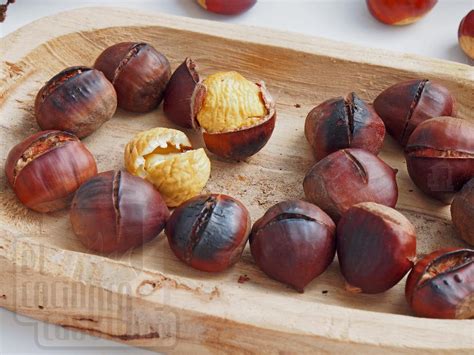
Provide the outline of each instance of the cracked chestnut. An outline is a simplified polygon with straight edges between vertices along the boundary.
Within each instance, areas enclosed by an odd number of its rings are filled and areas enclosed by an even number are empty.
[[[115,88],[117,92],[119,107],[125,110],[133,112],[143,113],[151,111],[157,107],[162,101],[165,89],[171,74],[170,64],[167,58],[150,45],[146,43],[124,42],[114,45],[104,50],[97,59],[94,65],[95,68],[102,71]]]
[[[318,207],[310,203],[297,200],[292,200],[279,203],[271,208],[254,224],[249,240],[252,255],[256,263],[267,275],[276,280],[291,286],[302,293],[306,285],[325,271],[334,259],[336,248],[335,232],[336,226],[330,217]]]
[[[354,292],[373,293],[381,293],[395,286],[406,274],[412,268],[416,255],[416,236],[415,229],[408,219],[394,209],[380,204],[368,202],[355,205],[348,210],[342,217],[337,226],[337,253],[341,271],[347,283],[347,289]]]
[[[388,88],[379,95],[375,100],[373,105],[375,110],[384,122],[389,134],[403,146],[405,146],[410,136],[416,127],[421,123],[429,119],[442,116],[455,116],[455,100],[448,89],[437,83],[427,80],[411,80],[396,84]]]
[[[124,171],[108,171],[97,175],[86,182],[77,190],[71,206],[70,219],[74,233],[87,249],[101,253],[125,252],[130,249],[138,247],[158,236],[163,229],[169,217],[169,211],[160,194],[154,188],[152,184],[140,178],[134,176]]]
[[[418,262],[412,270],[407,279],[405,293],[407,301],[412,310],[417,316],[431,318],[454,319],[465,319],[474,318],[474,250],[470,249],[443,249],[434,252],[426,256]]]
[[[474,10],[471,10],[463,19],[460,24],[458,32],[459,44],[461,48],[466,54],[468,56],[472,59],[474,59]]]
[[[225,270],[235,264],[240,258],[249,236],[251,225],[249,213],[243,204],[230,196],[218,194],[210,194],[198,196],[189,200],[176,208],[168,222],[165,230],[170,247],[179,260],[196,269],[209,272],[217,272]]]
[[[340,97],[328,100],[316,107],[308,114],[305,124],[305,135],[313,150],[315,158],[319,160],[332,153],[338,150],[346,148],[357,148],[364,149],[376,155],[379,153],[382,147],[385,135],[385,126],[383,122],[373,109],[362,100],[355,93],[351,93],[344,98]]]
[[[390,25],[396,25],[398,26],[411,24],[418,21],[423,17],[437,4],[437,0],[367,0],[366,2],[371,14],[378,20],[383,23]]]
[[[117,108],[117,96],[114,88],[101,71],[86,67],[70,67],[57,74],[44,85],[37,94],[35,101],[35,113],[37,122],[42,130],[60,130],[72,133],[80,138],[84,138],[96,130],[105,122],[112,118]]]
[[[236,15],[244,12],[248,10],[256,4],[257,0],[201,0],[197,0],[200,6],[208,11],[224,15]]]
[[[466,120],[448,117],[441,117],[422,122],[412,134],[405,148],[405,154],[409,175],[417,187],[427,194],[444,202],[450,203],[454,193],[460,190],[474,175],[474,124]]]
[[[396,181],[396,171],[376,156],[362,149],[349,148],[338,151],[327,156],[314,165],[305,176],[303,184],[305,194],[307,199],[321,208],[335,221],[353,205],[362,202],[376,202],[391,207],[395,207],[398,197],[398,189]]]
[[[60,131],[41,131],[29,137],[11,149],[6,161],[5,172],[9,183],[18,198],[26,207],[39,212],[50,212],[62,209],[68,206],[75,192],[84,181],[97,174],[97,166],[93,156],[82,142],[75,136],[69,133]]]
[[[465,184],[461,191],[456,194],[451,206],[451,214],[454,227],[459,236],[465,241],[471,245],[474,245],[474,178]]]

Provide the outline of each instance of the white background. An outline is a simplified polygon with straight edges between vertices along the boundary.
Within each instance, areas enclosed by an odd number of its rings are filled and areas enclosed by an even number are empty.
[[[107,6],[128,7],[143,10],[147,12],[156,11],[178,15],[236,23],[262,26],[303,33],[374,47],[450,60],[469,64],[469,60],[458,47],[457,32],[460,20],[474,7],[474,0],[440,0],[438,4],[428,16],[416,24],[404,27],[392,27],[381,24],[372,18],[366,8],[364,0],[310,0],[306,1],[290,0],[283,1],[261,0],[250,12],[231,18],[206,13],[191,0],[145,0],[127,1],[105,0],[100,1],[84,0],[18,0],[9,9],[6,22],[0,25],[0,36],[4,36],[22,26],[41,17],[74,8],[88,6]],[[109,346],[115,346],[117,354],[143,354],[147,352],[65,330],[61,328],[30,320],[1,309],[0,314],[0,354],[107,354],[111,353]]]

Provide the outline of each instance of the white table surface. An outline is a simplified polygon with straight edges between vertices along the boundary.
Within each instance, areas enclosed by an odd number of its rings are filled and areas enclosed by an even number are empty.
[[[440,0],[438,4],[428,16],[414,25],[403,27],[386,26],[374,20],[368,12],[364,0],[259,0],[258,4],[249,12],[235,17],[225,17],[207,13],[194,4],[194,0],[142,0],[128,1],[106,0],[99,1],[87,0],[19,0],[9,8],[7,20],[0,27],[0,36],[3,37],[24,25],[39,18],[78,7],[93,6],[111,6],[128,7],[148,11],[157,11],[177,15],[235,23],[256,25],[303,33],[372,47],[433,57],[469,64],[469,60],[458,47],[457,30],[460,21],[474,5],[474,0]],[[151,353],[67,330],[19,316],[5,310],[0,310],[0,354],[110,354],[112,345],[115,354],[146,354]]]

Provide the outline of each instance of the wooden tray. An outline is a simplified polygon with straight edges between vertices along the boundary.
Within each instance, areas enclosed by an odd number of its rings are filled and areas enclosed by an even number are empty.
[[[255,265],[247,248],[240,263],[227,272],[212,275],[190,269],[176,259],[162,236],[133,253],[111,258],[88,254],[72,233],[66,211],[45,215],[29,211],[20,205],[6,182],[4,165],[8,150],[20,140],[38,130],[33,115],[33,102],[36,92],[47,79],[66,66],[91,63],[106,46],[125,40],[147,41],[166,54],[175,68],[187,55],[196,59],[205,75],[218,70],[238,70],[251,79],[264,79],[278,102],[278,121],[273,137],[261,152],[246,162],[231,163],[212,157],[212,177],[205,191],[227,193],[243,201],[248,207],[254,220],[273,204],[284,199],[303,197],[302,178],[313,162],[303,131],[305,115],[313,106],[328,98],[354,91],[371,101],[381,90],[398,81],[413,78],[430,78],[445,84],[457,97],[460,117],[474,119],[474,69],[466,65],[393,53],[277,31],[118,9],[88,8],[64,13],[37,21],[1,39],[0,88],[0,278],[0,306],[38,319],[134,345],[165,351],[303,352],[316,350],[338,353],[344,351],[379,353],[383,351],[468,353],[474,346],[474,321],[429,320],[412,317],[404,299],[404,282],[382,295],[355,295],[347,293],[336,262],[301,294],[267,278]],[[463,246],[462,242],[454,236],[449,220],[449,209],[419,193],[408,178],[400,149],[388,138],[381,157],[398,170],[400,197],[398,206],[418,228],[419,255],[443,246]],[[172,126],[159,110],[143,116],[121,112],[85,141],[96,157],[101,171],[123,168],[122,157],[124,146],[134,133],[156,126]],[[195,144],[200,145],[198,134],[188,131]],[[242,274],[250,278],[245,283],[237,282]]]

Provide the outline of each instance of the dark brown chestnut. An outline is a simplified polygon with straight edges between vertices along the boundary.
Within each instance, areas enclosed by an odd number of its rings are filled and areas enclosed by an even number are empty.
[[[35,113],[37,122],[42,130],[60,130],[70,132],[81,138],[87,137],[113,116],[117,107],[117,97],[113,86],[100,71],[86,67],[70,67],[60,72],[51,79],[41,88],[36,97],[35,104]]]
[[[355,93],[351,93],[344,98],[340,97],[328,100],[316,107],[308,114],[305,124],[305,134],[308,141],[312,147],[315,158],[319,160],[332,153],[338,150],[346,148],[357,148],[364,149],[376,155],[379,153],[382,147],[385,135],[385,126],[383,122],[373,109],[362,100]]]
[[[50,212],[64,208],[69,205],[75,192],[84,181],[97,174],[97,166],[94,158],[82,142],[75,136],[69,133],[60,131],[41,131],[29,137],[11,149],[6,161],[5,170],[8,182],[21,202],[29,208],[39,212]]]
[[[124,252],[130,249],[140,246],[158,236],[164,228],[169,216],[169,211],[159,192],[154,189],[152,184],[140,178],[134,176],[124,171],[108,171],[91,178],[78,189],[71,205],[70,218],[73,230],[84,246],[90,250],[102,253]]]
[[[386,206],[370,202],[353,205],[342,217],[337,226],[337,253],[341,271],[347,282],[347,289],[354,292],[375,293],[381,293],[391,288],[399,282],[412,267],[416,256],[416,236],[415,229],[408,219],[396,210]]]
[[[451,208],[452,221],[455,229],[460,237],[469,244],[474,245],[474,177],[469,182],[465,184],[461,191],[455,195]]]
[[[329,216],[318,207],[307,202],[296,200],[292,200],[279,203],[268,210],[263,217],[256,221],[252,229],[249,240],[252,255],[257,265],[270,277],[293,287],[299,292],[303,292],[306,285],[325,271],[334,259],[336,248],[335,232],[336,228],[334,223]]]
[[[416,127],[424,121],[433,118],[443,116],[455,116],[455,100],[448,89],[440,84],[427,80],[411,80],[396,84],[388,88],[384,91],[375,99],[374,104],[375,110],[385,123],[388,132],[403,146],[405,146],[410,136]]]
[[[409,174],[415,185],[427,194],[444,202],[450,203],[454,193],[460,190],[474,175],[474,124],[466,120],[448,117],[441,117],[426,121],[419,125],[412,134],[405,149],[405,155]]]
[[[351,148],[338,151],[329,155],[314,165],[306,175],[303,184],[305,194],[308,200],[322,208],[334,221],[338,221],[341,215],[353,205],[362,202],[376,202],[391,207],[395,207],[398,197],[398,189],[396,181],[396,171],[376,156],[362,149]]]
[[[97,59],[94,65],[95,68],[103,72],[107,78],[111,81],[117,92],[119,107],[128,111],[141,113],[148,112],[156,108],[161,102],[168,82],[171,74],[170,64],[167,58],[150,45],[146,43],[125,42],[116,44],[104,50]]]
[[[217,272],[225,270],[235,264],[240,258],[248,239],[251,226],[249,213],[243,204],[230,196],[218,194],[203,195],[192,198],[175,209],[166,227],[166,233],[170,247],[176,256],[183,262],[196,269],[209,272]]]
[[[386,24],[399,26],[411,24],[421,19],[437,4],[438,0],[366,0],[367,5],[371,14],[379,21]]]
[[[426,256],[415,265],[407,279],[405,293],[408,304],[417,316],[431,318],[454,319],[465,319],[474,318],[474,250],[468,249],[443,249],[434,252]]]

